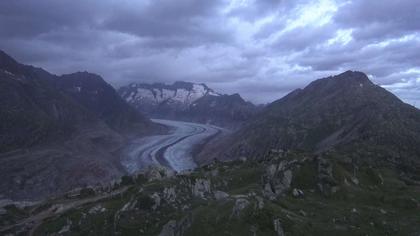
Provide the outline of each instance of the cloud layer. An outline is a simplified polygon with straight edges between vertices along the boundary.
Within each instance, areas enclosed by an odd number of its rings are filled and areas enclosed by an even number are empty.
[[[180,80],[203,82],[222,92],[228,93],[239,92],[246,98],[257,103],[269,102],[281,97],[295,88],[302,87],[312,80],[347,70],[360,70],[368,74],[373,81],[395,93],[406,102],[420,106],[420,7],[416,0],[385,0],[377,1],[355,0],[342,1],[326,0],[214,0],[210,1],[190,0],[148,0],[140,1],[118,0],[85,1],[81,0],[64,1],[48,0],[35,1],[26,0],[0,2],[0,47],[22,62],[39,66],[58,74],[86,70],[101,74],[106,80],[117,86],[132,82],[169,82]]]

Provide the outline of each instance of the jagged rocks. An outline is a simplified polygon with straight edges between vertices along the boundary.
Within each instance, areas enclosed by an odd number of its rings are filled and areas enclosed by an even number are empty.
[[[211,193],[211,184],[210,180],[204,179],[196,179],[194,183],[191,188],[193,196],[203,198],[205,198],[205,196]]]
[[[275,198],[289,190],[292,181],[293,173],[290,168],[290,164],[285,161],[281,161],[278,165],[274,164],[269,165],[266,169],[265,173],[262,178],[263,190],[263,195],[270,199],[275,199]]]

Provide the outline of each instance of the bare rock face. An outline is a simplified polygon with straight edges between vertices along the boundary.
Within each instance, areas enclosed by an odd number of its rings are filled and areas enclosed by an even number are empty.
[[[211,193],[211,184],[210,180],[202,179],[196,179],[194,184],[192,186],[192,192],[193,196],[203,198],[205,198],[205,196]]]
[[[272,164],[267,167],[265,173],[262,178],[263,190],[263,195],[270,199],[274,199],[280,195],[283,194],[290,189],[291,181],[292,183],[293,174],[292,170],[287,167],[288,165],[287,161],[282,161],[278,164]]]

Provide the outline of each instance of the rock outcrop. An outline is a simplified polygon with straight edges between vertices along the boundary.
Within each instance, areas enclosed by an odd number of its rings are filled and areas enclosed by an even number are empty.
[[[265,173],[262,178],[263,192],[264,196],[270,199],[274,199],[279,196],[285,193],[289,190],[292,181],[293,173],[287,161],[282,161],[278,164],[272,164],[267,166]]]
[[[333,174],[333,170],[331,162],[321,157],[317,158],[318,164],[318,190],[326,196],[332,195],[331,194],[336,192],[338,187],[337,182],[334,178]]]
[[[180,236],[184,235],[185,231],[191,226],[192,222],[192,214],[188,214],[188,215],[177,221],[175,220],[171,220],[163,226],[163,227],[159,235],[160,236]]]
[[[211,193],[211,184],[210,180],[204,179],[196,179],[192,185],[191,188],[193,196],[197,197],[204,198],[209,194]]]

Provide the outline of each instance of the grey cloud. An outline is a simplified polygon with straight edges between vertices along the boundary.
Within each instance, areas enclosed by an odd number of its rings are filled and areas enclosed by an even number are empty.
[[[420,4],[414,0],[401,0],[397,1],[391,0],[372,1],[360,0],[354,0],[340,9],[335,16],[335,21],[344,27],[349,28],[356,28],[354,36],[359,39],[366,39],[398,37],[406,33],[418,31],[420,28]]]
[[[218,22],[218,11],[221,1],[204,1],[182,0],[178,1],[162,0],[157,1],[152,1],[147,4],[136,6],[125,5],[119,6],[118,10],[102,23],[102,28],[135,35],[141,37],[156,39],[162,43],[157,42],[156,44],[165,46],[172,45],[168,40],[185,41],[189,44],[192,42],[202,43],[207,42],[227,41],[230,33],[222,30],[222,22]],[[185,43],[180,44],[185,46]]]
[[[300,27],[284,33],[281,37],[276,40],[272,46],[276,49],[283,52],[298,51],[302,51],[309,47],[314,46],[320,43],[324,42],[334,36],[335,31],[336,29],[334,25],[328,25],[330,24],[319,27]]]
[[[66,1],[46,0],[6,0],[0,2],[0,47],[20,61],[42,67],[57,74],[86,70],[100,74],[116,87],[129,82],[172,82],[176,80],[183,80],[207,83],[219,91],[227,93],[239,92],[246,98],[259,103],[272,101],[299,87],[303,87],[312,80],[351,69],[363,71],[372,76],[374,82],[385,86],[406,101],[414,102],[420,99],[419,82],[420,58],[417,54],[420,49],[420,6],[417,1],[403,0],[399,1],[389,0],[376,1],[352,0],[338,8],[331,20],[322,25],[308,24],[286,31],[274,41],[267,39],[284,30],[293,18],[299,17],[301,7],[317,2],[306,0],[253,0],[227,11],[230,1],[224,0],[205,1],[195,0],[167,0],[139,1],[117,0],[88,1],[80,0]],[[352,40],[346,44],[326,42],[336,36],[337,32],[350,29]],[[270,20],[255,28],[266,16],[271,16]]]
[[[31,1],[22,0],[16,1],[5,0],[0,2],[0,36],[3,38],[20,38],[35,37],[58,29],[78,27],[84,25],[90,25],[94,23],[94,16],[102,9],[100,5],[96,5],[91,2],[78,0],[72,1],[57,1],[53,0]]]

